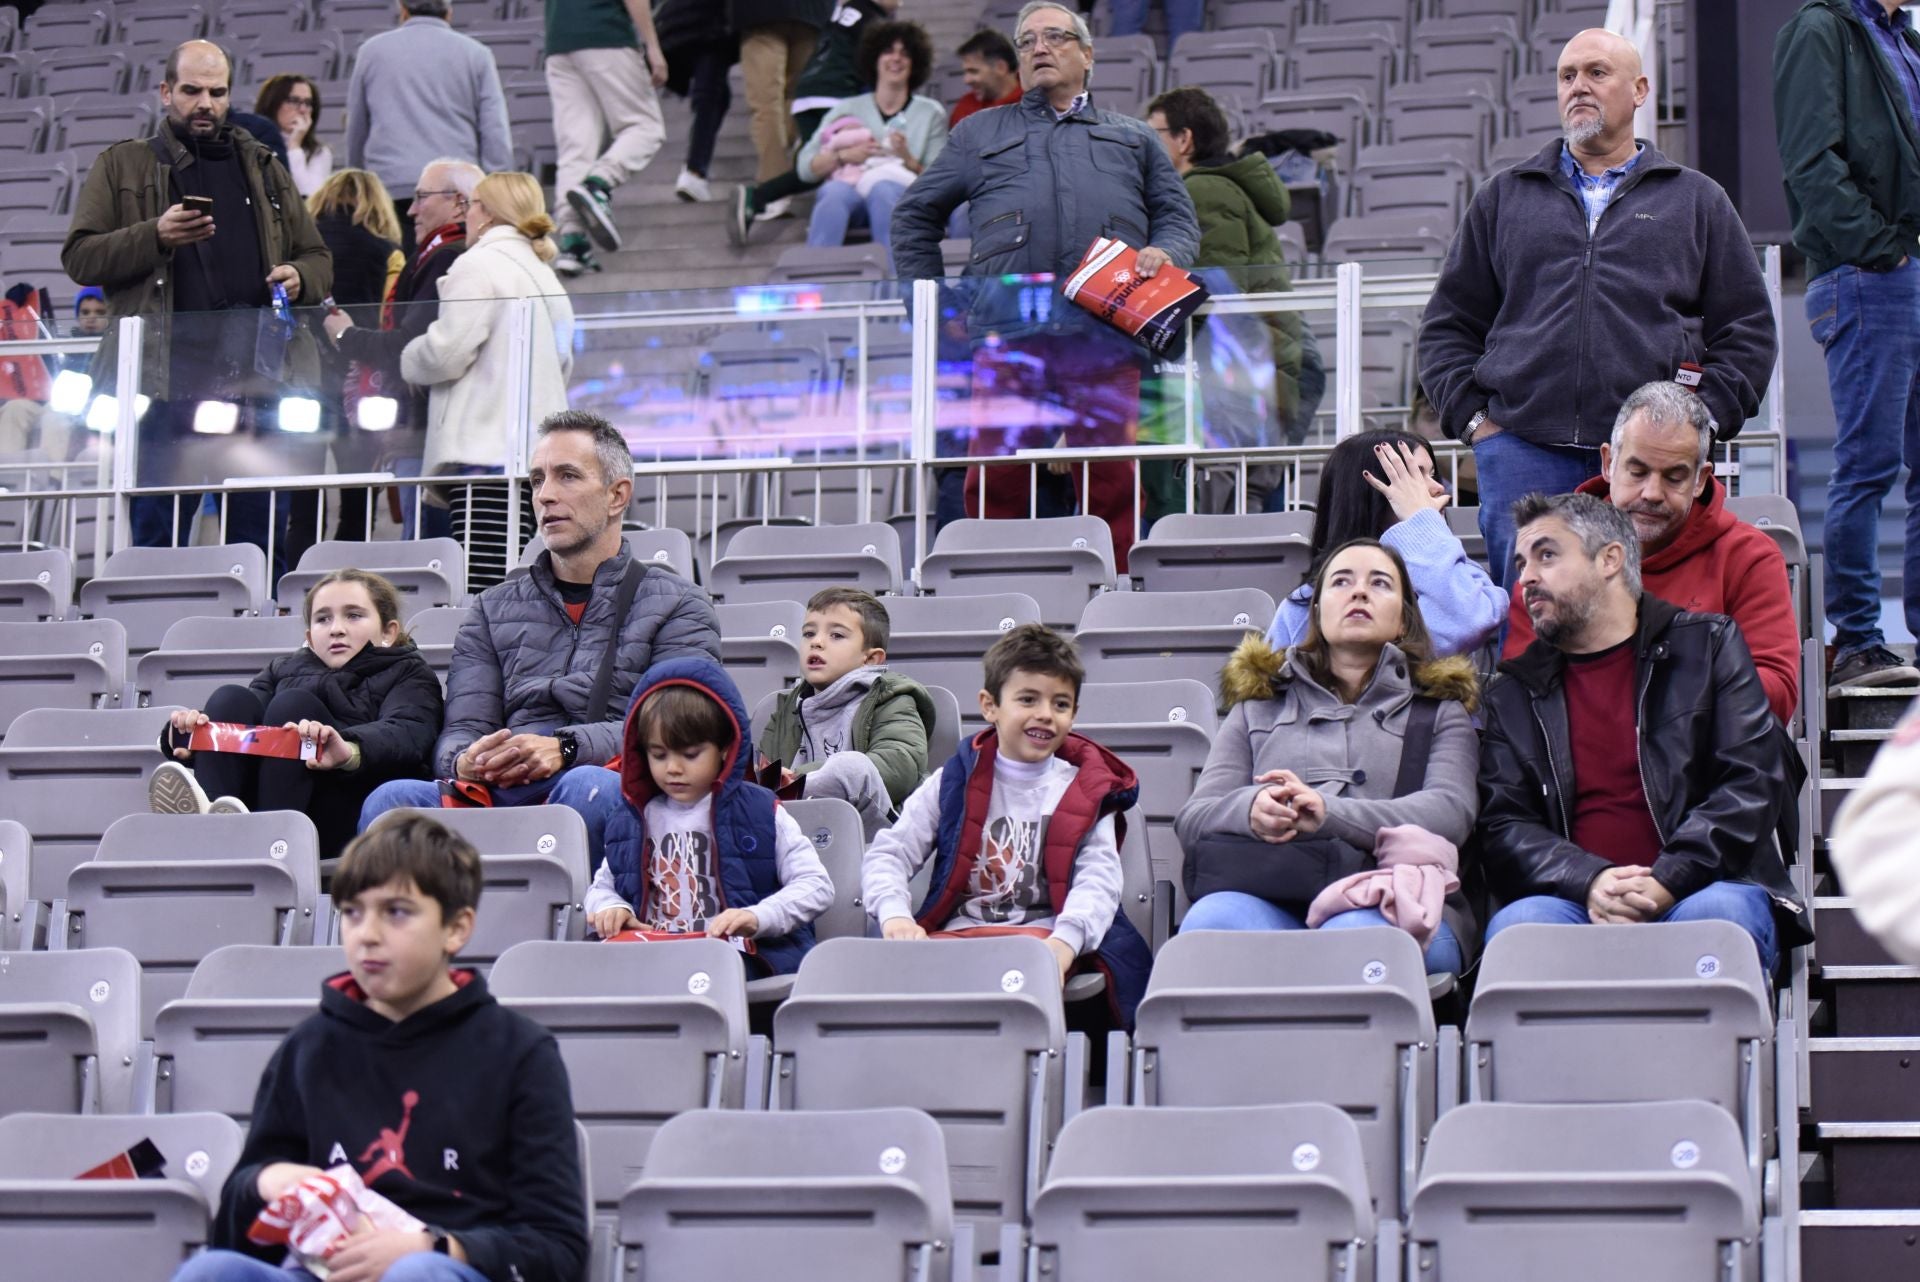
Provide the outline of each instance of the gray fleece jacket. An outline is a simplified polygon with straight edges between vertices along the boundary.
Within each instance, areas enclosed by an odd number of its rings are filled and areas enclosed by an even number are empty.
[[[1478,808],[1478,739],[1462,696],[1473,697],[1472,665],[1463,659],[1438,660],[1413,674],[1406,656],[1392,644],[1385,646],[1373,679],[1356,703],[1346,704],[1315,681],[1297,659],[1297,649],[1276,652],[1262,637],[1250,636],[1233,656],[1222,675],[1223,697],[1236,701],[1216,736],[1200,781],[1175,822],[1178,839],[1189,855],[1213,840],[1229,840],[1240,850],[1253,838],[1250,821],[1258,774],[1281,768],[1293,770],[1325,799],[1326,819],[1320,833],[1371,852],[1380,827],[1411,824],[1461,846],[1472,831]],[[1410,705],[1417,692],[1441,699],[1422,789],[1404,797],[1393,798]]]
[[[551,569],[551,552],[543,552],[527,573],[485,590],[457,635],[447,685],[445,729],[437,742],[435,768],[439,778],[453,778],[455,759],[475,740],[499,728],[544,734],[571,727],[579,746],[576,764],[605,764],[619,753],[626,708],[640,676],[656,662],[696,654],[720,661],[718,621],[706,591],[659,566],[648,565],[625,620],[614,619],[614,598],[631,559],[623,541],[620,551],[595,571],[591,595],[578,626],[567,615]],[[616,634],[619,646],[605,717],[589,724],[583,721],[603,651]]]

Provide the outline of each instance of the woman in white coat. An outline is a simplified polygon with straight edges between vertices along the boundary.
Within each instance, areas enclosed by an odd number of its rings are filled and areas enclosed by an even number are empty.
[[[509,459],[511,434],[568,408],[567,385],[572,365],[574,314],[565,289],[549,265],[557,253],[542,191],[531,175],[508,172],[489,175],[474,188],[467,215],[467,248],[439,283],[439,315],[426,332],[403,349],[400,372],[409,383],[430,388],[423,476],[500,474]],[[512,301],[531,298],[534,311],[528,423],[517,422],[511,395],[513,339],[509,318]],[[469,546],[469,586],[476,589],[505,575],[507,547],[476,549],[464,525],[465,489],[428,495],[427,502],[454,507],[454,535]],[[474,504],[505,507],[504,491],[491,487],[474,491]]]

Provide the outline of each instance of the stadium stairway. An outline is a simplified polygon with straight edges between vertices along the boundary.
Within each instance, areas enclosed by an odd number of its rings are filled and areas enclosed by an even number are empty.
[[[1856,691],[1828,701],[1826,761],[1821,784],[1815,870],[1816,941],[1812,965],[1810,1029],[1803,1086],[1801,1276],[1809,1282],[1920,1277],[1920,967],[1897,965],[1860,926],[1825,860],[1825,834],[1840,803],[1851,793],[1915,692],[1908,690]]]

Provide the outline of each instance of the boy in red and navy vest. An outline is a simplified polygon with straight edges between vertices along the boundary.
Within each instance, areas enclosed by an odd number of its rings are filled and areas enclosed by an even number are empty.
[[[1146,942],[1121,913],[1120,815],[1138,799],[1133,770],[1106,749],[1071,731],[1085,673],[1071,642],[1037,624],[1010,630],[986,655],[981,707],[990,728],[961,746],[950,761],[909,796],[896,823],[875,837],[862,863],[863,898],[889,940],[1013,930],[1044,935],[1065,979],[1084,956],[1106,974],[1117,1016],[1129,1027],[1152,961]],[[909,882],[930,857],[935,860],[929,895],[913,910]]]

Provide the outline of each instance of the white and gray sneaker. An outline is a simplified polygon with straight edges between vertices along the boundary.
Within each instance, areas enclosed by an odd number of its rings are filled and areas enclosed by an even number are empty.
[[[690,202],[710,202],[713,198],[712,189],[708,179],[693,172],[689,169],[683,168],[677,178],[674,187],[675,194],[680,200]]]
[[[207,813],[219,815],[244,815],[250,813],[249,808],[240,800],[231,796],[221,796],[210,803]]]
[[[158,766],[148,782],[150,812],[157,814],[205,814],[210,812],[210,801],[191,770],[179,763],[168,761]]]
[[[575,278],[587,273],[602,270],[592,252],[590,243],[584,234],[574,233],[561,238],[557,255],[552,264],[553,270],[562,277]]]
[[[621,248],[622,240],[611,210],[612,188],[603,181],[589,176],[578,186],[567,190],[565,197],[572,209],[582,220],[590,237],[603,250],[614,252]]]

